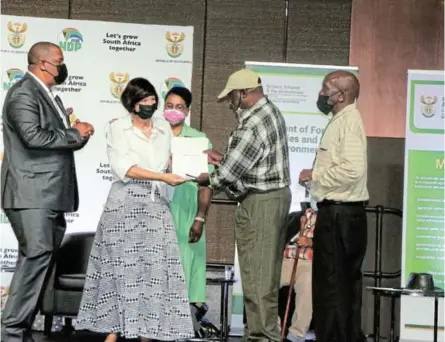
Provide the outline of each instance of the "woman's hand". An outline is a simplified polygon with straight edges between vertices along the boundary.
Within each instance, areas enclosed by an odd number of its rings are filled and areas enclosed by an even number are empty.
[[[195,220],[192,225],[189,232],[189,243],[195,243],[199,241],[202,235],[203,231],[203,227],[204,223],[200,221]]]
[[[176,186],[183,183],[187,181],[187,179],[183,177],[179,176],[175,174],[170,173],[166,173],[162,175],[161,180],[162,181],[172,186]]]

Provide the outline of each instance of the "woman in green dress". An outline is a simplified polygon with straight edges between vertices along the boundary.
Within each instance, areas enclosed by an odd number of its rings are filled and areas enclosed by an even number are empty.
[[[212,194],[212,188],[199,186],[194,182],[186,182],[174,188],[173,198],[171,204],[171,211],[176,228],[181,258],[184,269],[185,279],[187,284],[189,299],[190,303],[195,305],[197,308],[201,308],[206,301],[206,246],[204,229],[204,225],[211,200]],[[181,87],[174,87],[165,96],[164,118],[170,123],[174,136],[195,138],[196,137],[207,137],[204,133],[192,128],[185,123],[185,119],[189,112],[192,99],[191,93],[187,88]],[[212,165],[209,165],[209,173],[213,172]],[[211,148],[210,142],[208,147]]]

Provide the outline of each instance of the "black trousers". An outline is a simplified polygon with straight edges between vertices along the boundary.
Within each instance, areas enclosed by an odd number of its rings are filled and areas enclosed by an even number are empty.
[[[314,254],[313,259],[313,311],[315,322],[315,331],[317,342],[360,342],[365,339],[361,329],[362,276],[361,269],[367,246],[367,221],[364,203],[324,204],[322,202],[319,206],[313,241]]]
[[[5,213],[9,220],[19,245],[19,254],[14,274],[9,289],[9,296],[2,314],[2,342],[25,342],[32,341],[30,330],[39,306],[39,301],[52,267],[54,255],[61,243],[66,229],[66,223],[63,213],[47,209],[25,209],[21,210],[5,209]]]

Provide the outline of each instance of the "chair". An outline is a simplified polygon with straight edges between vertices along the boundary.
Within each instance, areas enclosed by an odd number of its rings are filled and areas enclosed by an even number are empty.
[[[44,334],[47,336],[51,334],[53,319],[54,316],[60,316],[65,317],[65,322],[63,330],[66,334],[70,334],[74,330],[72,326],[72,317],[77,316],[80,305],[90,253],[95,234],[95,232],[80,232],[66,235],[56,256],[55,264],[44,292],[40,310],[42,315],[45,315],[44,324]]]

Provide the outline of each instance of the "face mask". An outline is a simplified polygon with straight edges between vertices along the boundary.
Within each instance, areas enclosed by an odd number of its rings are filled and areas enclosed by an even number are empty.
[[[153,115],[157,108],[156,104],[154,105],[139,105],[139,112],[136,112],[136,116],[137,114],[141,119],[145,120],[150,119]]]
[[[175,125],[176,125],[183,122],[184,121],[186,116],[183,112],[176,110],[172,109],[174,110],[165,110],[163,115],[164,117],[170,124]]]
[[[54,79],[57,85],[64,83],[68,76],[68,70],[66,64],[63,64],[55,66],[57,67],[58,75],[54,77]]]
[[[229,109],[235,113],[237,119],[239,120],[244,109],[240,108],[241,104],[241,94],[239,94],[238,100],[237,102],[236,100],[237,104],[234,104],[230,98],[230,100],[228,104]]]
[[[241,120],[241,116],[243,111],[243,109],[239,108],[240,107],[236,108],[235,107],[232,103],[229,103],[229,108],[235,115],[237,120],[239,121]]]
[[[45,70],[47,72],[52,76],[53,76],[56,83],[58,85],[62,84],[67,79],[68,75],[68,71],[67,67],[65,63],[64,64],[56,65],[47,61],[45,61],[45,62],[50,64],[57,68],[57,72],[58,72],[57,76],[52,75],[49,71]]]
[[[241,104],[241,94],[242,93],[238,92],[238,100],[232,101],[232,96],[230,99],[229,104],[229,108],[235,112],[238,113],[243,109],[240,108]]]
[[[330,113],[334,106],[333,104],[329,104],[328,101],[330,97],[331,96],[323,95],[319,95],[318,97],[317,104],[316,102],[318,110],[326,115],[327,115]]]
[[[228,103],[230,104],[228,105],[229,109],[235,113],[235,114],[240,115],[242,113],[243,109],[239,107],[235,107],[232,103]]]

